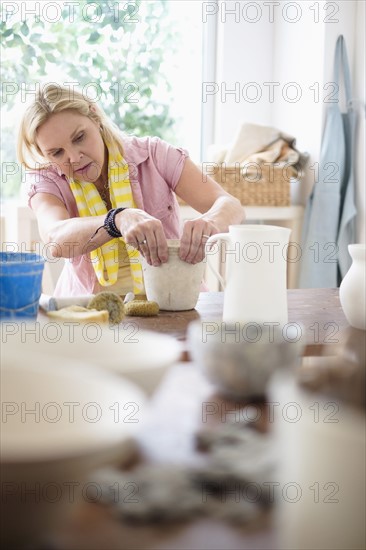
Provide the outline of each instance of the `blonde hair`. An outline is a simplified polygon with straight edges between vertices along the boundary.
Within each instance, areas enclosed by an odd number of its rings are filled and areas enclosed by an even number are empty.
[[[123,156],[122,133],[118,128],[107,116],[102,108],[81,93],[55,84],[47,84],[42,90],[38,91],[34,101],[26,110],[21,120],[19,128],[17,146],[17,155],[19,162],[28,169],[41,169],[45,167],[45,159],[37,143],[37,130],[44,123],[54,114],[67,110],[73,110],[97,123],[100,129],[103,140],[115,146]],[[30,161],[33,161],[34,165],[32,167]],[[46,165],[53,164],[47,161]]]

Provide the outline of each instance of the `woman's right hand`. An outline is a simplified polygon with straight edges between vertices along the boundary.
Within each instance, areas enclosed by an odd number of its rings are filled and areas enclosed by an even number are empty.
[[[163,229],[161,221],[153,217],[141,209],[132,208],[128,208],[118,213],[115,217],[115,222],[123,237],[126,243],[131,246],[138,249],[150,265],[158,266],[168,261],[168,250],[166,238]]]

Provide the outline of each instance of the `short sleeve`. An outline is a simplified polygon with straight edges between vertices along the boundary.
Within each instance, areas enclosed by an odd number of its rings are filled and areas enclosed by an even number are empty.
[[[173,146],[158,137],[151,138],[150,145],[151,149],[150,154],[156,168],[168,185],[174,190],[180,178],[184,165],[186,159],[189,155],[188,151],[182,148]]]
[[[31,200],[34,195],[39,192],[48,193],[53,195],[57,197],[61,202],[65,204],[65,201],[57,184],[57,183],[40,171],[26,171],[25,178],[25,191],[28,198],[28,206],[32,208],[31,204]]]

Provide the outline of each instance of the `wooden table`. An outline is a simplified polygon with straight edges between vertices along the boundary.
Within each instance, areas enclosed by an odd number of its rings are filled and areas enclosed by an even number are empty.
[[[342,339],[342,331],[349,326],[339,302],[338,289],[294,289],[288,291],[289,323],[295,323],[301,326],[306,335],[306,342],[305,355],[312,355],[331,354],[335,346]],[[179,340],[185,340],[187,327],[190,322],[198,319],[204,322],[222,322],[224,292],[202,292],[195,310],[179,312],[173,312],[161,311],[157,317],[146,318],[138,317],[128,317],[121,325],[126,327],[128,323],[135,323],[138,328],[155,331],[168,334]]]
[[[278,548],[276,531],[271,525],[269,516],[265,516],[260,525],[254,528],[234,527],[227,522],[208,518],[201,518],[183,523],[154,525],[130,525],[115,519],[107,509],[100,505],[83,503],[79,514],[69,526],[61,532],[55,540],[55,549],[66,550],[186,550],[259,549],[274,550]],[[223,407],[228,415],[230,408],[237,409],[233,403],[226,402],[216,394],[214,388],[206,379],[197,365],[190,362],[181,362],[171,368],[151,401],[149,412],[149,420],[142,433],[144,455],[149,463],[192,464],[199,462],[202,453],[195,449],[194,434],[201,427],[204,403],[208,402],[219,410]],[[208,418],[209,423],[220,422],[220,414]]]
[[[98,504],[88,504],[84,503],[78,515],[55,539],[56,546],[66,550],[107,550],[154,549],[167,550],[264,549],[269,550],[279,548],[278,535],[269,518],[254,529],[235,527],[223,521],[205,518],[174,525],[152,525],[132,526],[114,519],[108,509]],[[153,463],[194,463],[201,455],[194,445],[194,434],[202,425],[202,406],[208,401],[228,411],[236,406],[217,395],[214,388],[203,375],[199,366],[187,361],[176,364],[170,369],[150,403],[148,427],[143,431],[143,446],[146,460]],[[333,340],[338,340],[342,332],[348,325],[339,304],[338,290],[289,290],[289,322],[301,323],[305,327],[308,344],[305,353],[318,354],[326,347],[336,343],[329,342],[330,328],[334,328]],[[136,322],[139,328],[167,333],[184,341],[187,326],[194,318],[209,321],[221,318],[223,299],[222,293],[202,293],[195,311],[175,313],[163,312],[156,318],[132,318],[123,322]]]

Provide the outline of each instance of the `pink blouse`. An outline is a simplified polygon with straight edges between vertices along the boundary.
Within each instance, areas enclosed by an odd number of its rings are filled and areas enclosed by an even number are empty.
[[[132,192],[137,207],[142,209],[162,222],[166,238],[171,239],[176,239],[180,237],[179,208],[174,191],[181,175],[188,152],[181,148],[174,147],[157,137],[127,137],[123,138],[124,158],[128,164]],[[39,171],[26,171],[26,182],[29,199],[28,203],[31,208],[31,198],[38,192],[51,193],[62,201],[71,217],[79,217],[76,203],[68,183],[66,176],[62,175],[56,165]],[[72,296],[92,293],[97,279],[88,253],[77,257],[66,259],[65,265],[55,288],[54,296]]]

